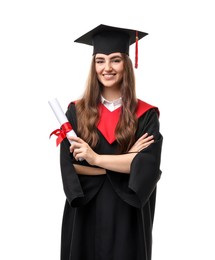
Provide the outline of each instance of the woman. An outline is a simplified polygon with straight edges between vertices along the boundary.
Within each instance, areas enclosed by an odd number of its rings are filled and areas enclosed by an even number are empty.
[[[162,136],[159,131],[159,112],[157,108],[136,98],[134,72],[132,63],[129,57],[129,45],[136,41],[136,31],[103,25],[101,25],[79,38],[76,42],[93,45],[94,49],[91,67],[85,91],[81,99],[69,105],[66,114],[78,137],[71,137],[72,145],[65,139],[61,144],[60,160],[63,184],[66,197],[66,201],[62,226],[61,255],[61,260],[147,260],[151,260],[152,229],[155,206],[156,186],[161,174],[160,168],[160,161],[162,141]],[[147,33],[138,32],[139,39],[144,37]]]

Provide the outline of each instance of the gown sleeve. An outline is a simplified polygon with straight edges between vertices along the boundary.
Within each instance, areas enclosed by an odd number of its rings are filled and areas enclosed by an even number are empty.
[[[147,132],[150,135],[154,135],[155,142],[148,147],[137,154],[132,161],[130,170],[130,174],[122,174],[110,171],[108,171],[108,175],[113,186],[118,195],[127,203],[133,206],[138,208],[142,208],[146,203],[149,199],[152,194],[156,191],[156,187],[157,183],[160,178],[161,174],[160,165],[161,155],[161,151],[163,138],[159,130],[159,117],[157,112],[155,109],[151,109],[148,111],[139,118],[138,127],[136,134],[136,139],[137,139]]]
[[[69,149],[70,145],[69,141],[65,138],[61,143],[60,148],[60,161],[61,173],[63,185],[64,192],[68,201],[70,205],[74,207],[78,207],[83,205],[89,202],[95,195],[98,191],[104,180],[104,175],[99,176],[95,176],[79,175],[77,174],[73,165],[74,163],[84,165],[90,166],[85,161],[81,162],[77,162],[74,158],[72,154]],[[66,115],[74,130],[76,133],[77,127],[77,123],[76,119],[75,106],[74,104],[70,104],[66,113]]]

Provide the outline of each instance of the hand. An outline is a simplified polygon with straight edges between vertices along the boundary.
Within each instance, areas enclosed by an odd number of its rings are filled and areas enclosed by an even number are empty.
[[[128,152],[139,152],[144,149],[148,147],[150,144],[154,142],[154,138],[153,140],[154,136],[152,135],[148,136],[148,133],[146,133],[140,137],[131,148]]]
[[[80,159],[84,159],[91,165],[95,165],[96,157],[97,159],[98,154],[94,152],[90,146],[82,139],[78,137],[74,137],[72,136],[68,138],[72,141],[72,143],[70,147],[70,152],[73,153],[74,158],[78,161]]]

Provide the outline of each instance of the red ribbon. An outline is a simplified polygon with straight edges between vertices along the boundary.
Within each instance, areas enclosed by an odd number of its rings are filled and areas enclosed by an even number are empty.
[[[67,123],[62,124],[60,129],[57,129],[52,132],[49,137],[50,138],[53,134],[57,136],[56,142],[56,146],[57,146],[66,138],[66,134],[72,130],[72,127],[70,123],[69,122],[65,122]]]
[[[136,35],[135,46],[135,68],[138,68],[138,42],[139,38],[138,35],[138,31],[136,31]]]

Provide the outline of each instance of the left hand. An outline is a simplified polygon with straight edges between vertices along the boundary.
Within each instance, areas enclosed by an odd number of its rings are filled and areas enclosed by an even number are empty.
[[[94,152],[90,146],[82,139],[78,137],[72,137],[74,136],[68,138],[72,141],[72,143],[70,147],[70,152],[73,153],[74,158],[78,161],[80,158],[84,159],[91,165],[95,165],[96,159],[98,155],[98,154]]]
[[[146,133],[142,135],[135,143],[130,149],[128,152],[139,152],[144,149],[148,147],[148,146],[154,142],[154,136],[152,135],[149,136],[148,133]]]

